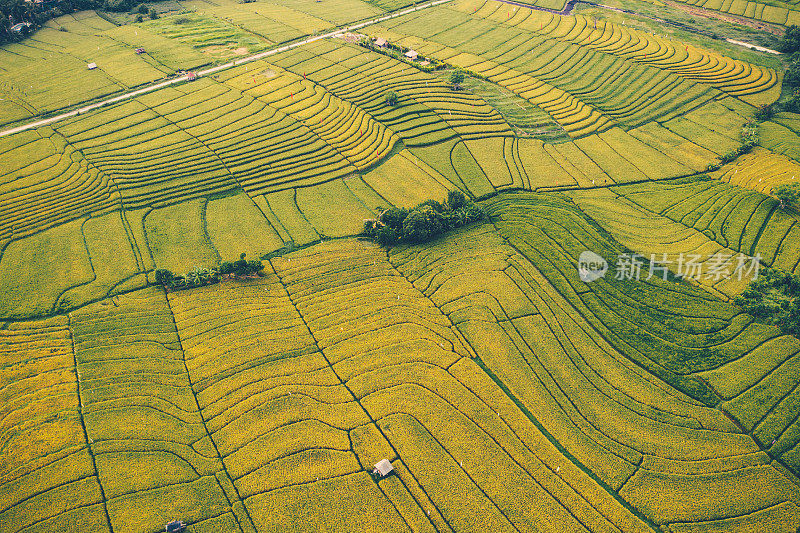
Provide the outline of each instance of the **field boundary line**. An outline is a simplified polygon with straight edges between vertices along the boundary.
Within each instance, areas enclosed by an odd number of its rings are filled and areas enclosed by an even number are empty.
[[[359,406],[369,421],[373,424],[387,442],[398,459],[402,462],[402,457],[395,446],[378,425],[376,421],[336,370],[319,342],[319,340],[310,326],[306,317],[299,308],[296,298],[289,289],[289,285],[269,259],[270,265],[287,298],[308,332],[318,352],[341,385],[351,396],[353,402]],[[405,517],[398,508],[396,503],[387,495],[383,488],[376,482],[377,487],[399,516],[405,525],[411,530],[413,529]],[[352,444],[351,428],[347,433],[350,444],[350,450],[356,457],[360,464],[360,460]],[[424,511],[422,504],[414,499],[420,509]],[[362,466],[362,470],[353,473],[369,471]],[[408,486],[401,482],[409,493]]]
[[[297,42],[203,70],[196,72],[197,77],[209,76],[218,72],[261,59],[326,38],[337,37],[346,33],[389,20],[404,15],[452,1],[453,0],[435,0],[428,3],[385,15],[368,21],[345,27],[320,35],[306,38]],[[12,128],[0,131],[0,137],[6,136],[48,125],[91,112],[97,109],[111,105],[179,83],[188,81],[190,74],[185,74],[178,77],[154,84],[70,111],[65,113]]]
[[[198,414],[203,426],[206,435],[210,440],[216,454],[214,459],[218,459],[222,469],[212,474],[216,481],[223,495],[231,507],[230,511],[241,531],[245,529],[242,525],[240,516],[236,513],[234,505],[227,490],[222,485],[216,475],[220,472],[224,473],[225,477],[230,483],[234,491],[236,497],[244,510],[244,517],[249,523],[251,531],[256,529],[249,511],[240,495],[238,487],[234,484],[232,476],[229,473],[223,457],[219,451],[217,444],[208,428],[207,422],[196,393],[195,388],[195,384],[190,373],[186,359],[186,355],[169,296],[166,292],[163,295],[170,313],[170,317],[180,349],[182,357],[181,360],[183,364],[190,390],[194,399]]]
[[[94,452],[92,448],[93,443],[88,436],[88,432],[85,424],[83,400],[81,394],[81,383],[80,374],[78,370],[78,364],[72,322],[72,318],[71,314],[67,314],[67,329],[69,336],[70,346],[73,358],[73,370],[76,382],[76,389],[80,422],[82,428],[87,450],[91,458],[94,471],[94,477],[96,477],[99,489],[106,521],[110,533],[114,533],[114,529],[109,514],[107,505],[108,501],[99,473]]]

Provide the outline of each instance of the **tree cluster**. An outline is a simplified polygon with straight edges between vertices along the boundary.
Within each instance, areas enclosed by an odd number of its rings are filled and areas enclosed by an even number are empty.
[[[761,104],[756,110],[754,116],[755,119],[760,122],[768,120],[774,116],[775,112],[775,108],[770,104]]]
[[[794,25],[790,25],[787,29],[778,46],[778,50],[784,53],[788,58],[788,65],[784,75],[783,83],[786,86],[794,89],[793,94],[789,98],[782,106],[785,111],[800,113],[800,26]]]
[[[758,124],[752,121],[743,125],[740,134],[742,143],[738,148],[721,156],[718,163],[712,163],[707,166],[706,171],[711,172],[719,169],[721,165],[729,163],[735,160],[740,156],[751,151],[753,147],[757,146],[759,142]]]
[[[394,91],[390,91],[386,93],[385,92],[384,99],[386,104],[393,107],[397,105],[398,103],[398,96],[396,92]]]
[[[449,80],[454,90],[460,90],[465,79],[465,75],[463,70],[457,69],[451,73]]]
[[[249,261],[245,259],[246,254],[242,253],[239,260],[233,262],[229,261],[223,261],[218,268],[197,267],[184,275],[176,275],[166,269],[159,269],[155,271],[155,278],[157,283],[171,289],[188,289],[217,283],[223,278],[241,278],[256,275],[263,275],[263,265],[261,261]]]
[[[793,39],[794,45],[791,46],[787,45],[786,49],[791,51],[791,55],[789,55],[788,64],[783,80],[784,85],[793,89],[793,94],[784,102],[782,107],[786,111],[796,113],[800,113],[800,28],[793,26],[787,32],[788,36],[792,28],[794,28],[795,39]]]
[[[778,47],[780,51],[786,54],[791,54],[800,51],[800,26],[794,25],[787,26],[787,28],[785,33],[780,42]]]
[[[116,12],[137,12],[143,15],[146,14],[153,18],[159,17],[154,9],[145,7],[137,0],[45,0],[41,3],[28,2],[24,0],[0,0],[0,44],[17,41],[25,37],[29,32],[34,30],[53,18],[78,11],[93,9]],[[30,29],[26,28],[20,33],[11,32],[11,27],[24,21],[33,25]]]
[[[383,246],[390,246],[401,243],[419,243],[428,241],[449,230],[483,219],[485,215],[481,208],[468,199],[461,191],[450,191],[444,203],[433,200],[428,200],[411,209],[393,207],[382,211],[377,219],[366,221],[362,234]]]
[[[777,326],[785,334],[793,335],[800,338],[800,276],[794,275],[774,269],[764,268],[760,276],[747,287],[747,289],[734,301],[759,322]]]
[[[787,111],[794,113],[800,113],[800,88],[794,90],[793,95],[784,103],[783,108]]]
[[[789,62],[784,77],[784,84],[791,87],[796,87],[800,86],[800,51],[792,53],[789,57]]]

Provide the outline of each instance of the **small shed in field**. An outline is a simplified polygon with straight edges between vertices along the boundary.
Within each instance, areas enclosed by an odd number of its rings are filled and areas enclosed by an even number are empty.
[[[135,49],[135,53],[138,55],[145,53],[145,49],[141,47]]]
[[[412,60],[417,60],[419,53],[413,50],[409,50],[403,55],[408,58]]]
[[[374,45],[378,47],[384,48],[388,46],[388,44],[387,40],[379,37],[374,41]]]
[[[9,29],[10,32],[20,35],[23,34],[27,34],[30,30],[32,24],[28,22],[22,22],[13,25]]]
[[[97,68],[97,64],[93,62],[87,64],[87,69],[89,70],[93,70]]]
[[[191,71],[187,73],[187,81],[195,81],[197,78],[197,73],[193,71]]]
[[[377,463],[373,471],[373,474],[378,474],[382,477],[386,476],[394,470],[392,465],[387,459],[383,459]]]
[[[166,524],[166,533],[183,533],[185,530],[185,526],[183,522],[179,520],[176,520]]]

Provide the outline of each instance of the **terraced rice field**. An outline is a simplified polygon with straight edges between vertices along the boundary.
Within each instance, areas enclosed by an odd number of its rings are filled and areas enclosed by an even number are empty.
[[[745,0],[680,0],[694,6],[742,17],[750,18],[773,24],[790,26],[800,24],[800,8],[795,0],[784,1],[756,2]]]
[[[341,38],[322,39],[33,130],[0,139],[0,532],[91,531],[155,533],[177,518],[193,532],[341,531],[796,532],[800,526],[800,340],[753,319],[731,301],[748,283],[732,271],[737,261],[759,256],[763,264],[800,274],[800,227],[796,211],[781,209],[769,191],[798,177],[798,116],[784,112],[759,125],[761,144],[729,164],[717,164],[742,144],[741,132],[759,104],[775,102],[782,88],[778,72],[612,23],[481,0],[455,0],[360,29],[449,65],[436,73]],[[241,47],[254,51],[411,5],[403,0],[276,1],[235,3],[179,2],[183,10],[146,23],[114,27],[89,12],[58,18],[27,41],[1,48],[20,68],[0,70],[6,123],[153,80],[181,65],[227,60]],[[488,218],[423,244],[384,248],[357,238],[365,222],[391,206],[409,208],[459,189],[482,207]],[[150,53],[129,69],[100,65],[102,80],[81,86],[58,78],[27,94],[16,89],[48,60],[83,66],[95,44],[109,61],[145,37]],[[175,292],[155,284],[156,268],[182,273],[238,259],[241,253],[264,262],[264,275]],[[609,261],[608,274],[589,283],[576,268],[586,250]],[[454,90],[447,79],[455,66],[472,73],[463,90]],[[637,257],[638,276],[619,274],[622,257]],[[370,475],[382,458],[395,468],[386,478]],[[696,277],[678,279],[692,255]]]

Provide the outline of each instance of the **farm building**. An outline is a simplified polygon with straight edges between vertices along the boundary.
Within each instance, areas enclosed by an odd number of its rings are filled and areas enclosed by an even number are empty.
[[[165,529],[166,533],[183,533],[185,530],[185,525],[181,520],[176,520],[166,524]]]
[[[10,32],[17,34],[25,34],[29,31],[32,24],[28,22],[21,22],[23,23],[18,23],[10,27]]]
[[[391,462],[387,459],[383,459],[377,463],[373,471],[373,474],[380,474],[381,477],[385,477],[394,470]]]
[[[138,55],[145,53],[145,49],[140,47],[135,49],[135,53]]]
[[[412,60],[417,60],[419,53],[413,50],[409,50],[403,55],[408,58]]]
[[[87,64],[87,69],[89,70],[93,70],[97,68],[97,64],[93,62]]]
[[[374,45],[377,47],[384,48],[388,46],[388,42],[386,39],[380,38],[376,38],[375,42],[374,40]]]
[[[195,81],[197,78],[197,73],[193,71],[191,71],[187,73],[186,78],[187,76],[187,81]]]

